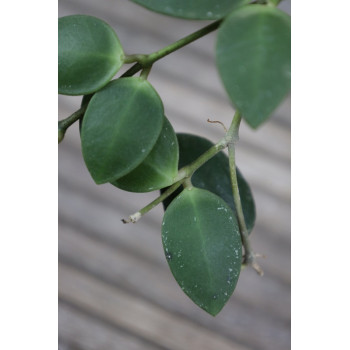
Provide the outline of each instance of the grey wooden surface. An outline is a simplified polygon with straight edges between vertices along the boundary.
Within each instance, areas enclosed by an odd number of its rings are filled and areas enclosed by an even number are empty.
[[[120,221],[155,198],[156,193],[140,194],[127,193],[109,185],[95,185],[82,160],[78,129],[76,125],[69,129],[64,140],[59,146],[59,292],[59,348],[63,350],[134,350],[138,349],[253,350],[290,350],[290,100],[289,96],[275,112],[271,119],[256,131],[242,123],[237,153],[237,164],[251,186],[257,205],[257,222],[251,238],[254,249],[266,257],[260,261],[265,273],[263,278],[250,269],[243,270],[235,292],[220,314],[214,318],[195,306],[182,291],[173,279],[163,253],[160,234],[162,207],[157,207],[136,224],[124,225]],[[227,127],[234,113],[217,74],[214,56],[215,32],[183,49],[159,61],[152,70],[149,79],[162,98],[167,116],[177,132],[190,132],[206,137],[215,142],[224,134],[220,126],[205,122],[208,118],[222,121]],[[58,0],[59,16],[78,13],[94,15],[103,19],[114,27],[127,54],[152,52],[161,48],[205,25],[205,21],[187,21],[155,14],[127,0]],[[59,120],[65,117],[79,108],[80,98],[59,96]],[[290,3],[286,1],[283,5],[288,12]]]

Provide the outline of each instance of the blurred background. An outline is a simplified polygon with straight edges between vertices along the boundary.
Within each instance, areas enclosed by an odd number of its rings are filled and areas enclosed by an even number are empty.
[[[243,269],[234,294],[220,313],[214,318],[196,306],[182,291],[172,276],[163,253],[160,233],[163,210],[160,205],[135,224],[124,225],[121,221],[154,199],[158,193],[135,194],[122,191],[108,184],[96,186],[85,167],[81,153],[78,125],[71,126],[59,147],[59,182],[58,186],[59,210],[59,310],[59,350],[119,350],[178,349],[223,350],[227,349],[248,350],[290,350],[290,98],[288,96],[269,120],[257,130],[252,130],[243,121],[240,131],[240,141],[237,146],[237,164],[250,185],[256,202],[257,220],[251,237],[254,250],[264,255],[260,262],[266,274],[261,278],[251,269]],[[149,80],[162,98],[166,115],[177,132],[195,133],[216,142],[225,134],[220,125],[207,123],[207,119],[219,120],[229,127],[233,114],[233,110],[216,71],[214,50],[216,31],[157,62],[149,75]],[[58,0],[58,17],[73,14],[87,14],[102,18],[114,28],[127,54],[151,53],[203,27],[210,22],[182,20],[154,13],[126,0]],[[81,97],[59,96],[59,119],[65,118],[80,107]],[[280,8],[290,14],[290,1],[282,1]]]

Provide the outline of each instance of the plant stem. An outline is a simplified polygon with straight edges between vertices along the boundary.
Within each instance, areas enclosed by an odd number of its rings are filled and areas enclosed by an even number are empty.
[[[127,56],[127,62],[132,62],[137,61],[137,63],[124,73],[121,77],[127,77],[131,76],[135,74],[139,71],[151,65],[157,61],[173,52],[178,50],[185,46],[217,29],[221,23],[223,19],[220,19],[203,28],[157,51],[148,55],[131,55]]]
[[[69,127],[75,122],[83,116],[86,110],[87,106],[88,105],[85,105],[80,108],[80,109],[76,111],[68,117],[58,122],[58,143],[59,143],[63,140],[64,136],[65,133],[68,127]]]
[[[237,215],[238,222],[240,230],[242,242],[244,248],[245,254],[243,264],[252,266],[260,275],[263,275],[263,271],[256,261],[256,255],[253,251],[251,247],[248,230],[246,226],[239,190],[237,177],[235,155],[235,144],[239,138],[239,128],[241,120],[240,112],[236,111],[232,122],[229,130],[227,136],[229,140],[228,145],[228,149],[230,172],[233,196]]]
[[[180,169],[176,178],[175,177],[175,181],[178,181],[184,178],[188,178],[192,176],[195,171],[204,164],[210,159],[222,150],[227,147],[227,141],[225,136],[223,139],[222,139],[216,144],[210,148],[205,152],[201,155],[194,161],[188,165]]]
[[[141,73],[140,76],[142,79],[147,80],[149,74],[152,68],[152,65],[149,66],[144,68]]]
[[[123,224],[124,223],[134,223],[138,221],[143,215],[147,213],[164,200],[180,187],[185,180],[186,179],[183,179],[175,183],[166,190],[163,194],[158,197],[153,201],[137,212],[129,216],[128,220],[122,219]]]
[[[223,149],[227,147],[227,143],[226,138],[220,139],[220,141],[205,152],[192,163],[180,169],[177,176],[174,180],[174,183],[162,194],[153,201],[143,208],[137,212],[129,216],[128,220],[122,219],[123,223],[134,223],[138,221],[141,217],[152,209],[159,204],[169,196],[180,186],[185,183],[188,187],[192,186],[190,179],[194,172],[201,166]]]
[[[147,65],[152,64],[160,59],[173,52],[191,43],[217,29],[223,20],[217,20],[209,25],[171,44],[147,56],[145,60]]]
[[[139,63],[137,63],[134,65],[122,75],[121,74],[121,78],[128,77],[132,76],[138,72],[143,69],[143,66]]]

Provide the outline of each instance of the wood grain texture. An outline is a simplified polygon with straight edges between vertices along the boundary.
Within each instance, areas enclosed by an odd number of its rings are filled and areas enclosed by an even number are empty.
[[[261,278],[249,269],[243,271],[233,296],[219,315],[214,318],[195,306],[181,290],[172,277],[163,253],[160,230],[163,211],[159,205],[136,224],[123,225],[121,220],[136,211],[156,197],[157,193],[137,194],[127,193],[108,184],[97,186],[91,178],[83,161],[77,124],[70,128],[59,148],[59,241],[59,348],[63,350],[88,350],[185,349],[290,350],[290,98],[287,98],[268,122],[254,132],[243,122],[237,149],[237,164],[250,184],[256,201],[257,213],[256,226],[252,233],[252,243],[255,250],[266,257],[260,261],[266,275]],[[207,138],[214,142],[223,136],[223,129],[218,125],[207,123],[208,118],[221,121],[228,126],[234,112],[217,74],[214,57],[215,32],[208,36],[161,60],[153,68],[149,79],[162,98],[167,116],[177,132],[191,132]],[[78,13],[94,15],[107,21],[116,31],[127,54],[153,52],[206,25],[208,21],[187,21],[155,14],[129,1],[121,0],[59,0],[59,16]],[[80,108],[80,97],[59,96],[59,120]],[[289,8],[286,0],[284,6]]]

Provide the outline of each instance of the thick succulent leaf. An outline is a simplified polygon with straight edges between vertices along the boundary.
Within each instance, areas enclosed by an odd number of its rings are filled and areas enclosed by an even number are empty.
[[[105,22],[95,17],[84,15],[72,15],[59,18],[58,21],[58,93],[68,95],[80,95],[89,94],[100,89],[110,81],[120,68],[124,61],[124,55],[122,47],[116,34],[112,28]]]
[[[232,12],[224,21],[220,27],[218,33],[216,51],[216,61],[221,78],[234,106],[241,112],[243,117],[251,127],[256,128],[269,117],[290,90],[290,75],[291,33],[290,16],[276,8],[259,5],[249,5]]]
[[[132,192],[147,192],[159,189],[171,185],[175,176],[177,175],[179,154],[178,143],[176,135],[172,126],[166,117],[165,118],[162,130],[155,145],[150,153],[142,163],[134,170],[123,177],[113,182],[112,184],[121,189]]]
[[[99,184],[114,181],[135,169],[148,155],[156,143],[162,129],[164,118],[163,104],[157,93],[148,81],[137,77],[123,78],[112,81],[104,88],[94,94],[89,103],[82,122],[81,135],[82,151],[86,165],[94,181]]]
[[[136,3],[145,7],[153,11],[172,16],[188,19],[218,19],[224,16],[235,8],[249,2],[248,0],[131,0]]]
[[[200,307],[214,316],[221,310],[230,297],[234,290],[240,274],[242,255],[242,245],[237,221],[232,211],[221,198],[206,190],[195,188],[187,188],[170,204],[165,213],[162,226],[162,239],[165,255],[172,273],[177,282],[186,294]]]
[[[220,152],[197,170],[193,175],[191,181],[194,186],[208,190],[224,199],[236,215],[235,205],[233,198],[229,167],[229,161],[227,156],[224,152]],[[179,133],[177,136],[179,144],[179,169],[189,164],[214,145],[211,141],[199,136],[189,134]],[[237,177],[243,211],[247,228],[250,234],[254,226],[256,215],[254,199],[249,185],[238,168],[236,166]],[[163,202],[165,209],[181,190],[181,189]]]

